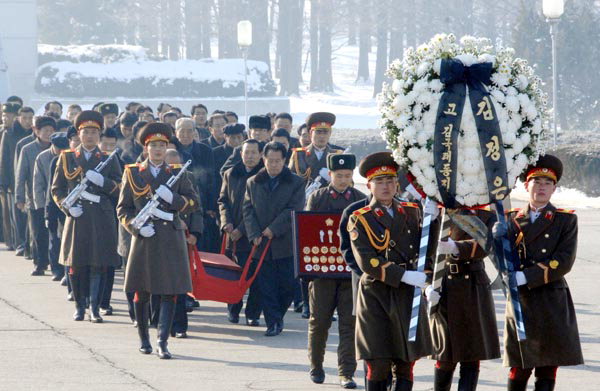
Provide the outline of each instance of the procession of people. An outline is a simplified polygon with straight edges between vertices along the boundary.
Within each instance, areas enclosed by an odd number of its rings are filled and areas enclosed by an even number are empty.
[[[403,174],[391,153],[383,150],[360,159],[330,142],[336,119],[334,113],[316,112],[295,128],[290,113],[250,115],[247,130],[235,113],[194,105],[188,116],[166,102],[155,109],[132,101],[122,113],[116,103],[99,103],[90,111],[73,104],[64,110],[60,101],[48,102],[39,116],[16,95],[2,105],[0,136],[0,235],[7,249],[33,261],[32,279],[51,272],[53,281],[64,285],[68,300],[74,303],[73,320],[101,323],[112,315],[111,297],[116,270],[122,270],[131,320],[137,328],[140,353],[153,353],[150,328],[157,328],[156,351],[161,360],[176,357],[168,349],[168,337],[187,338],[188,314],[196,306],[190,269],[190,251],[218,253],[222,243],[226,254],[253,273],[260,257],[261,267],[244,300],[226,306],[228,321],[237,325],[243,308],[246,327],[260,327],[262,313],[267,338],[285,333],[285,317],[290,307],[308,319],[307,373],[314,384],[325,381],[324,363],[329,330],[336,323],[340,332],[337,353],[339,383],[342,388],[356,388],[357,359],[365,362],[365,386],[368,391],[409,391],[413,389],[415,361],[432,359],[433,390],[449,391],[458,366],[458,391],[472,391],[477,388],[480,362],[502,357],[493,298],[484,259],[494,251],[493,246],[484,246],[456,223],[442,220],[442,206],[413,192],[406,200]],[[457,209],[454,214],[477,217],[488,230],[492,241],[507,237],[519,263],[507,278],[516,281],[527,339],[520,338],[515,311],[506,305],[503,358],[508,371],[507,390],[524,391],[533,373],[536,391],[553,391],[558,367],[583,364],[575,310],[565,275],[573,268],[577,247],[577,217],[574,211],[557,208],[550,201],[564,170],[560,159],[546,154],[525,169],[521,179],[530,197],[526,208],[507,210],[504,224],[489,206]],[[325,275],[298,278],[294,215],[303,211],[335,214],[341,218],[336,230],[340,243],[338,250],[349,270],[342,279]],[[436,255],[446,260],[440,289],[433,288]],[[354,170],[366,179],[368,195],[355,188]],[[425,220],[432,220],[424,244],[422,232]],[[446,222],[449,238],[438,240]]]

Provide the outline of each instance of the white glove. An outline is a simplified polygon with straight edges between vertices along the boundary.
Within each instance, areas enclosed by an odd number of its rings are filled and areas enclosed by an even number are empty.
[[[428,302],[433,306],[437,305],[440,299],[440,293],[435,290],[434,290],[432,285],[429,285],[425,290],[425,294]]]
[[[104,185],[104,177],[99,173],[93,170],[88,170],[85,175],[85,176],[89,181],[98,186],[101,187]]]
[[[438,243],[438,254],[445,255],[450,255],[448,254],[456,255],[460,252],[459,251],[457,246],[455,242],[450,238],[449,237],[447,241],[441,241],[441,239]]]
[[[424,288],[425,286],[426,278],[426,274],[422,272],[414,271],[405,271],[401,279],[403,283],[417,287]]]
[[[518,286],[526,285],[527,284],[527,280],[525,275],[524,272],[518,271],[515,274],[517,285]]]
[[[322,167],[319,172],[319,176],[323,179],[328,182],[330,182],[331,179],[329,174],[329,170],[326,167]]]
[[[76,205],[78,206],[73,206],[68,209],[70,215],[75,218],[79,217],[83,214],[83,210],[82,206]]]
[[[173,194],[171,190],[166,186],[165,185],[161,185],[155,190],[156,194],[162,199],[168,203],[171,204],[173,200]]]
[[[153,225],[144,225],[140,230],[140,235],[146,238],[152,237],[155,233],[155,231],[153,227]]]
[[[437,203],[428,197],[427,199],[424,206],[423,211],[425,214],[430,214],[433,221],[437,217],[439,213],[439,209]]]

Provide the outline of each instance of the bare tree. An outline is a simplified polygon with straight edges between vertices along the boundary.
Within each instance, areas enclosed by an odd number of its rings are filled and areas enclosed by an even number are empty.
[[[323,17],[319,17],[319,59],[318,70],[320,77],[320,85],[319,89],[322,91],[331,92],[333,91],[332,61],[332,43],[331,22],[329,18]],[[320,0],[320,10],[322,16],[332,15],[334,11],[334,0]]]
[[[388,21],[389,8],[388,6],[389,0],[381,0],[378,2],[377,15],[377,52],[373,96],[377,95],[381,91],[383,83],[385,79],[385,74],[388,64],[388,34],[389,30]]]
[[[286,95],[299,94],[299,84],[301,80],[302,39],[302,25],[304,5],[304,0],[286,0],[279,3],[278,39],[282,44],[280,47],[280,59],[281,63],[280,74],[280,95]]]
[[[369,54],[371,46],[371,14],[370,10],[371,1],[367,0],[362,3],[366,8],[359,15],[359,53],[357,77],[357,81],[366,81],[370,80],[369,63]]]
[[[310,51],[311,75],[309,87],[310,91],[317,91],[320,87],[320,75],[318,71],[319,67],[319,14],[320,10],[319,4],[319,0],[311,0],[310,15]]]
[[[168,58],[171,60],[176,60],[180,58],[181,28],[182,17],[181,0],[168,0],[167,7],[168,5],[167,18],[167,28],[163,31],[166,31],[167,37],[166,41],[168,45]]]
[[[238,57],[237,36],[237,23],[239,20],[239,9],[241,5],[239,1],[235,0],[217,0],[218,7],[217,11],[218,41],[218,54],[219,58],[233,58]]]

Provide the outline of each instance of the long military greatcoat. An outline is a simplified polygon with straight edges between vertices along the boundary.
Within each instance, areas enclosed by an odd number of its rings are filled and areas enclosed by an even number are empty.
[[[583,364],[583,360],[576,318],[576,313],[568,285],[564,277],[571,269],[576,257],[578,227],[576,215],[571,211],[556,209],[552,204],[548,204],[533,223],[531,223],[529,206],[522,210],[515,210],[508,213],[509,238],[517,247],[521,263],[520,267],[527,279],[527,284],[518,288],[523,312],[526,340],[517,342],[515,322],[510,303],[507,307],[504,337],[505,349],[504,366],[516,367],[565,366]]]
[[[88,181],[88,192],[100,196],[100,203],[83,200],[79,201],[83,209],[83,214],[75,219],[66,210],[62,210],[67,216],[64,225],[59,262],[64,265],[73,267],[88,266],[117,266],[121,263],[117,251],[117,222],[115,218],[113,202],[118,196],[121,179],[121,170],[117,160],[113,158],[101,173],[104,178],[103,186],[99,187]],[[86,160],[83,147],[79,147],[73,150],[63,151],[58,160],[51,188],[52,197],[58,206],[79,183],[88,170],[92,170],[102,161],[107,159],[109,155],[102,153],[97,147],[93,150],[89,160]]]
[[[159,209],[173,214],[173,221],[151,218],[156,234],[148,238],[142,237],[136,229],[131,225],[132,221],[152,197],[156,189],[167,182],[172,175],[176,175],[180,167],[163,164],[156,178],[152,174],[147,160],[142,163],[127,165],[123,177],[123,183],[117,207],[119,222],[133,235],[126,270],[124,288],[126,292],[140,291],[163,295],[183,294],[192,291],[192,287],[187,246],[185,235],[185,225],[179,214],[191,213],[199,207],[199,197],[195,191],[189,175],[184,175],[172,186],[173,200],[171,204],[161,201]]]
[[[347,227],[350,234],[352,250],[359,266],[364,273],[360,280],[356,313],[357,318],[356,335],[357,359],[393,359],[407,361],[412,361],[432,353],[431,339],[426,310],[427,305],[424,295],[421,296],[420,315],[415,342],[408,342],[408,335],[414,291],[415,287],[401,282],[401,278],[406,270],[417,270],[422,215],[418,205],[394,200],[392,206],[395,217],[391,217],[384,207],[373,198],[368,206],[353,212]],[[431,225],[430,238],[428,249],[426,271],[431,274],[432,258],[435,254],[440,221],[436,219]],[[386,244],[387,234],[390,240]]]
[[[451,226],[450,236],[455,242],[459,252],[457,256],[450,256],[446,261],[446,273],[443,279],[441,298],[438,309],[431,318],[431,330],[434,349],[433,359],[454,362],[465,362],[500,358],[499,341],[495,315],[495,309],[489,279],[484,268],[484,259],[487,254],[470,236],[455,225]],[[458,213],[474,214],[491,229],[495,219],[494,213],[486,210],[477,210],[473,211],[465,210]]]
[[[308,185],[309,179],[313,180],[318,176],[321,169],[327,167],[327,158],[328,154],[335,153],[335,154],[343,152],[342,148],[332,146],[328,144],[325,148],[320,160],[317,156],[315,148],[312,144],[305,148],[297,148],[293,149],[289,164],[289,167],[292,172],[302,177]]]

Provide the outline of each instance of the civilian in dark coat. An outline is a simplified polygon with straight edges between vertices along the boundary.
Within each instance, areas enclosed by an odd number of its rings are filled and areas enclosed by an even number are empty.
[[[243,161],[225,172],[218,202],[220,213],[220,229],[228,235],[227,248],[237,259],[239,266],[244,267],[251,249],[251,245],[247,237],[242,210],[247,180],[254,175],[263,167],[261,157],[262,147],[256,140],[245,140],[242,150]],[[259,291],[254,283],[250,288],[245,312],[247,325],[257,326],[261,311],[260,304]],[[239,323],[239,314],[243,305],[243,300],[238,303],[228,305],[229,321],[233,323]],[[250,276],[255,269],[251,267],[249,272]]]
[[[291,215],[293,211],[301,211],[304,207],[304,183],[302,179],[288,170],[284,165],[286,152],[285,147],[279,143],[270,143],[265,146],[263,161],[266,168],[248,180],[243,208],[244,220],[248,239],[256,245],[261,245],[256,253],[255,257],[259,257],[265,242],[271,238],[271,245],[258,277],[258,282],[261,295],[261,301],[267,327],[266,336],[274,336],[280,334],[283,329],[283,318],[293,299],[295,282],[293,268],[293,258],[291,226]]]

